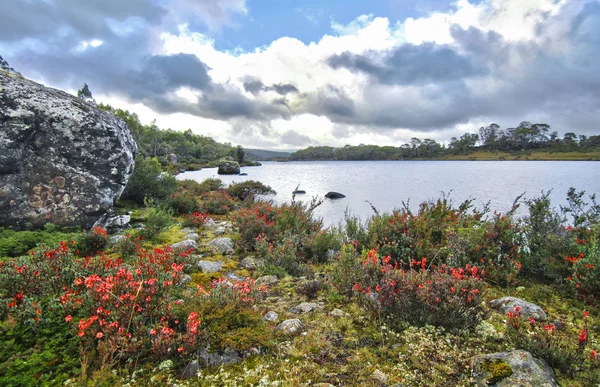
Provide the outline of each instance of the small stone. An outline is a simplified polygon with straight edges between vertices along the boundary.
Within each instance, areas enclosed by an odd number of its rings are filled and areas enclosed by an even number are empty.
[[[339,309],[333,309],[329,314],[330,316],[338,318],[344,317],[346,314],[346,313]]]
[[[191,249],[195,249],[194,250],[198,248],[198,245],[196,241],[190,240],[183,240],[185,241],[178,242],[170,246],[173,250],[180,250],[186,251]]]
[[[199,235],[197,233],[193,232],[187,234],[184,239],[186,240],[190,240],[197,241],[199,240]]]
[[[182,228],[181,231],[182,233],[187,234],[191,233],[196,232],[196,230],[190,227],[184,227],[186,228]]]
[[[290,309],[291,314],[292,313],[308,313],[312,312],[316,310],[322,310],[323,306],[319,304],[315,303],[304,302]]]
[[[226,229],[223,227],[217,227],[214,232],[216,236],[217,235],[222,235],[226,233]]]
[[[200,270],[205,273],[212,273],[219,272],[223,266],[224,264],[223,262],[203,261],[199,261],[197,265]]]
[[[226,350],[221,353],[210,353],[205,350],[200,350],[199,355],[203,362],[207,367],[212,367],[241,362],[243,359],[237,351],[231,350]]]
[[[215,250],[221,254],[232,254],[234,253],[233,244],[232,240],[229,238],[218,238],[214,240],[210,242],[209,242],[207,246],[214,248]]]
[[[240,267],[245,268],[243,269],[251,270],[255,269],[259,266],[262,266],[262,261],[258,260],[252,256],[249,256],[245,258],[240,262]]]
[[[255,284],[258,285],[269,285],[277,283],[279,281],[277,277],[278,276],[272,275],[268,276],[263,276],[256,279]]]
[[[184,274],[179,282],[180,285],[184,285],[193,282],[193,280],[189,275],[185,274]]]
[[[212,227],[216,226],[216,224],[212,218],[209,218],[204,221],[204,225],[208,227]]]
[[[199,364],[197,360],[195,360],[191,362],[180,372],[180,378],[183,379],[187,379],[197,377],[198,374],[200,370],[200,368]]]
[[[282,331],[283,333],[290,334],[296,333],[299,329],[301,329],[303,325],[301,321],[297,319],[288,319],[277,325],[276,329]]]
[[[271,322],[277,321],[279,317],[277,313],[273,311],[270,311],[266,313],[264,317],[264,320]]]
[[[115,244],[119,243],[127,239],[127,237],[123,235],[113,235],[115,236],[111,236],[109,240],[109,243],[114,245]]]
[[[384,373],[378,369],[376,369],[372,374],[371,376],[373,379],[378,381],[382,383],[386,383],[388,379],[388,376]]]

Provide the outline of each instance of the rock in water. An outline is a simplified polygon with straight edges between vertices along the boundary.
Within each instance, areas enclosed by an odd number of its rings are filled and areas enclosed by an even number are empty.
[[[338,199],[345,198],[346,196],[340,193],[336,192],[328,192],[325,196],[326,198],[333,199]]]
[[[40,227],[49,222],[62,226],[79,226],[90,227],[112,207],[113,203],[122,193],[133,171],[136,145],[124,121],[83,101],[62,91],[45,87],[35,82],[13,76],[0,71],[0,225],[21,229],[27,226]]]
[[[218,170],[218,174],[224,175],[235,174],[237,174],[236,175],[240,173],[240,164],[234,161],[228,160],[219,160]]]

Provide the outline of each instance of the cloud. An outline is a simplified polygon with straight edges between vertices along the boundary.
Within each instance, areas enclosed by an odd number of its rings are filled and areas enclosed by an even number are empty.
[[[88,1],[62,0],[32,2],[20,0],[0,15],[0,50],[6,59],[26,76],[73,91],[87,81],[98,100],[107,99],[157,117],[159,123],[177,129],[193,128],[199,133],[213,135],[222,141],[281,149],[315,145],[337,145],[371,143],[399,145],[412,137],[431,138],[442,141],[493,121],[508,127],[524,120],[547,122],[560,132],[573,131],[582,134],[597,134],[597,118],[600,112],[600,82],[594,66],[600,61],[600,2],[596,0],[484,0],[479,2],[463,0],[421,17],[395,21],[363,14],[347,25],[332,22],[331,31],[316,42],[304,43],[293,37],[282,37],[267,45],[246,51],[237,48],[227,52],[216,48],[220,27],[234,26],[253,11],[244,0],[207,0],[143,1]]]

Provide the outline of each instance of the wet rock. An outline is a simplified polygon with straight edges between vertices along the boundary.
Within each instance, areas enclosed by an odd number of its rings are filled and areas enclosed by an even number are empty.
[[[240,167],[239,163],[236,162],[231,160],[220,160],[218,165],[218,169],[217,173],[221,175],[229,175],[233,174],[236,175],[240,173]]]
[[[198,248],[198,245],[196,241],[192,240],[183,240],[185,241],[178,242],[170,246],[173,250],[182,251],[186,251],[191,249],[195,249],[194,250]]]
[[[133,172],[136,145],[126,123],[115,116],[62,91],[45,87],[41,84],[0,71],[0,225],[21,229],[30,225],[39,229],[49,222],[61,226],[81,226],[89,228],[112,208],[114,201],[119,198]]]
[[[286,334],[293,334],[295,333],[301,329],[303,325],[301,321],[297,319],[288,319],[276,326],[276,329]]]
[[[489,303],[490,307],[498,310],[505,314],[509,312],[515,312],[515,308],[519,307],[522,318],[528,318],[532,317],[539,321],[546,321],[547,317],[546,313],[542,309],[542,308],[532,303],[513,297],[504,297],[499,299],[494,300]]]
[[[277,321],[279,317],[277,313],[273,311],[268,311],[264,316],[264,320],[271,322]]]
[[[331,199],[338,199],[345,198],[346,196],[340,193],[331,191],[333,192],[327,192],[329,193],[325,194],[325,197]]]
[[[197,265],[200,270],[205,273],[212,273],[219,272],[223,266],[223,262],[201,261],[199,261]]]
[[[294,190],[293,193],[294,194],[298,195],[299,194],[306,194],[306,191],[304,190]]]
[[[268,276],[264,276],[260,277],[255,281],[256,285],[269,285],[277,283],[279,281],[277,277],[278,276],[272,275]]]
[[[323,306],[317,303],[314,303],[304,302],[288,310],[292,313],[309,313],[318,310],[322,310]]]
[[[472,375],[475,380],[477,386],[487,386],[492,385],[498,387],[520,386],[527,387],[557,387],[553,371],[545,361],[533,357],[530,353],[523,350],[516,350],[509,352],[503,352],[477,356],[472,359]]]
[[[228,238],[218,238],[208,243],[207,246],[213,248],[218,252],[221,254],[231,254],[234,252],[232,239]]]

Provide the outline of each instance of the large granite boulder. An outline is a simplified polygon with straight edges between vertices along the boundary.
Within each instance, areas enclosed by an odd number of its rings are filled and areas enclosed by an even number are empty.
[[[240,173],[240,164],[235,161],[223,159],[219,161],[218,168],[218,174],[225,175],[232,175],[232,174],[236,175]]]
[[[79,226],[90,227],[109,210],[122,193],[133,171],[136,145],[124,121],[81,100],[64,92],[0,71],[0,226],[7,226],[19,229],[28,226],[41,227],[48,222],[63,226]]]
[[[515,350],[510,352],[503,352],[477,356],[472,359],[472,374],[476,386],[489,386],[504,387],[512,386],[535,387],[558,387],[553,371],[545,361],[533,357],[530,353],[523,350]]]

